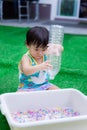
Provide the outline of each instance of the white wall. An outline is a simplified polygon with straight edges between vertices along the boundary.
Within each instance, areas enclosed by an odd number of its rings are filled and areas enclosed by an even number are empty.
[[[57,8],[57,6],[58,0],[40,0],[39,3],[44,4],[50,4],[51,6],[51,13],[50,20],[54,20],[56,16]]]

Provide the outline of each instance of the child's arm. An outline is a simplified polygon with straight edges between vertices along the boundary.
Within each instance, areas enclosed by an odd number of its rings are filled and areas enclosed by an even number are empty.
[[[48,44],[48,48],[47,49],[46,54],[54,54],[59,56],[64,49],[62,45],[60,44],[50,44],[52,43]]]
[[[47,61],[37,65],[33,66],[30,65],[29,57],[26,55],[24,55],[21,62],[21,68],[22,72],[26,75],[30,75],[36,72],[41,70],[52,69],[52,65],[50,65],[48,59]]]

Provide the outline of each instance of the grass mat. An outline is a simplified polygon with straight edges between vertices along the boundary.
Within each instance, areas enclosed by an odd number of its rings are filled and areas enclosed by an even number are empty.
[[[64,47],[64,51],[62,55],[62,60],[61,69],[59,73],[55,78],[56,79],[52,80],[50,81],[61,88],[74,88],[79,90],[86,95],[87,95],[87,36],[81,35],[64,34],[64,41],[63,45]],[[18,64],[22,56],[26,51],[25,40],[26,30],[27,32],[28,28],[12,27],[4,26],[0,26],[0,94],[2,94],[8,92],[14,92],[17,90],[18,84]],[[0,130],[10,130],[10,129],[6,120],[4,116],[0,113]]]

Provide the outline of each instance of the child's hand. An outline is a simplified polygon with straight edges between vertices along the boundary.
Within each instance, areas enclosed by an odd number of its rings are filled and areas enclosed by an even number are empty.
[[[51,65],[49,60],[46,61],[40,64],[41,70],[52,69],[52,65]]]
[[[49,46],[47,50],[47,54],[53,54],[59,56],[64,49],[62,45],[58,44],[49,44]]]

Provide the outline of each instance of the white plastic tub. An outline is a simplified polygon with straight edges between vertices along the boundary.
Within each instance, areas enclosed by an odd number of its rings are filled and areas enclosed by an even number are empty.
[[[62,89],[62,90],[44,91],[30,92],[26,92],[12,93],[2,94],[0,98],[1,98],[1,110],[2,114],[4,114],[6,118],[11,129],[12,130],[78,130],[87,130],[87,97],[77,90],[73,89]],[[47,108],[58,107],[56,106],[65,107],[71,107],[75,110],[81,113],[80,114],[80,115],[76,117],[62,118],[49,120],[37,121],[25,123],[21,123],[15,122],[11,116],[11,112],[19,111],[23,111],[31,109],[35,109],[44,108],[49,107]]]

